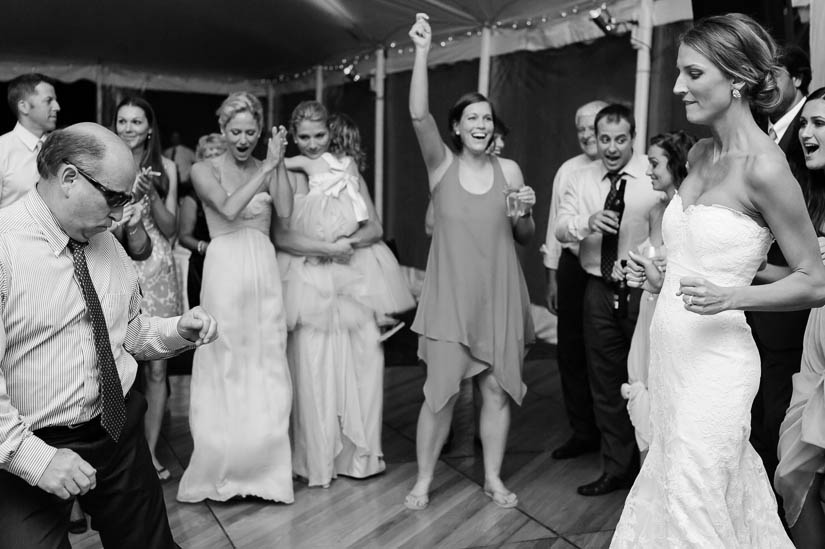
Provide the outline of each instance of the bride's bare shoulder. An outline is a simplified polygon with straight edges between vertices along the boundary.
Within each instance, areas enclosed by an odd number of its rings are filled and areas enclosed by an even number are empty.
[[[750,152],[745,163],[745,181],[753,190],[763,190],[768,186],[773,191],[785,188],[798,190],[799,186],[791,172],[784,152],[769,139],[767,144],[757,144]]]

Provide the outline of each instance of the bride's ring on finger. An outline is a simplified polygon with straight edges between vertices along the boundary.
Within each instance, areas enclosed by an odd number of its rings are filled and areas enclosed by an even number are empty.
[[[689,306],[693,305],[693,296],[691,295],[689,295],[687,299],[687,300],[686,304]]]

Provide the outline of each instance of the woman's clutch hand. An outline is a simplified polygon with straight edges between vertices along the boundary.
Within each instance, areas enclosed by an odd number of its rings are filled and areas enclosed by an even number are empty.
[[[354,252],[351,240],[347,236],[330,243],[327,256],[333,261],[337,263],[348,264]]]
[[[629,250],[629,257],[625,271],[629,287],[641,288],[651,293],[658,293],[661,289],[664,279],[663,268],[659,265],[665,260],[649,258]]]
[[[627,279],[629,285],[629,280],[626,274],[626,270],[622,268],[619,261],[615,261],[613,265],[612,276],[614,282],[619,282],[619,281]]]

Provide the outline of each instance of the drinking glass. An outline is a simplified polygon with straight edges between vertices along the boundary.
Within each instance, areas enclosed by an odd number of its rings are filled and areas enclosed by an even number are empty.
[[[518,197],[518,191],[514,189],[509,189],[505,191],[505,200],[507,215],[509,217],[516,217],[524,215],[525,209],[523,202]]]

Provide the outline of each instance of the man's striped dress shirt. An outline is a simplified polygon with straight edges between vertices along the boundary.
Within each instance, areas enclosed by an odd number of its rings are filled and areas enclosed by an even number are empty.
[[[75,277],[72,256],[67,246],[69,238],[35,189],[13,205],[0,211],[0,382],[0,467],[35,485],[57,451],[31,432],[49,426],[66,426],[89,421],[100,413],[98,370],[93,331],[79,283]],[[108,230],[92,237],[85,251],[90,274],[104,313],[117,369],[125,395],[135,381],[137,361],[168,357],[192,344],[177,333],[177,318],[161,319],[140,314],[141,294],[133,262]]]

